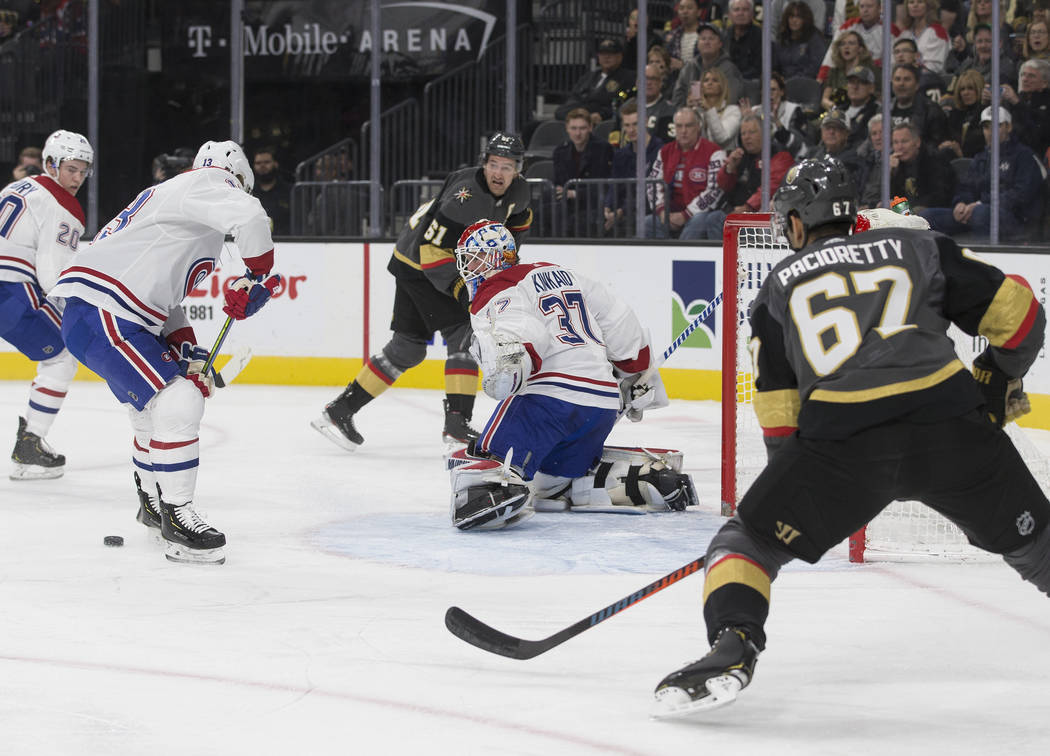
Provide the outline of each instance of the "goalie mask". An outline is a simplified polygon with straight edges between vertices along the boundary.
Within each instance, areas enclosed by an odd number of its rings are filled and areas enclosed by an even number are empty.
[[[94,153],[93,149],[87,139],[79,133],[62,130],[56,130],[47,139],[41,154],[45,168],[52,166],[57,173],[63,160],[81,160],[88,164],[85,179],[91,176]]]
[[[209,141],[204,143],[197,152],[192,165],[194,169],[211,166],[222,168],[237,178],[245,192],[251,194],[254,186],[254,176],[247,159],[241,147],[235,142],[227,140],[222,142]]]
[[[500,223],[489,220],[481,220],[467,228],[461,236],[456,248],[457,270],[467,286],[470,299],[473,300],[481,283],[493,274],[511,267],[518,262],[515,242],[511,233]]]

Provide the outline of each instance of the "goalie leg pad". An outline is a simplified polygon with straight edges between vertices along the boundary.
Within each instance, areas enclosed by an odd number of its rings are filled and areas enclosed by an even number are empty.
[[[652,449],[606,446],[603,450],[602,459],[594,470],[595,485],[606,489],[614,505],[635,507],[648,511],[683,511],[686,507],[697,505],[699,500],[690,475],[681,472],[683,457],[681,451],[666,449]]]
[[[532,501],[533,495],[526,483],[514,469],[495,460],[479,460],[464,464],[460,464],[449,470],[452,487],[450,511],[453,525],[460,530],[480,529],[485,530],[507,527],[523,521],[533,514]]]

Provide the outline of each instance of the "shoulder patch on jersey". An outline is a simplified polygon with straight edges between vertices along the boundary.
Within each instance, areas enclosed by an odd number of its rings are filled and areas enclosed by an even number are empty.
[[[462,186],[453,194],[453,198],[459,202],[462,205],[473,196],[468,186]]]
[[[75,218],[79,221],[81,225],[85,225],[86,221],[84,212],[78,200],[72,195],[64,189],[53,179],[49,176],[41,174],[28,179],[35,182],[53,196],[55,200]]]

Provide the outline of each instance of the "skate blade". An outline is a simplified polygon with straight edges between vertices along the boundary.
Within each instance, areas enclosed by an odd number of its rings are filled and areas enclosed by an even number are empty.
[[[222,547],[211,549],[191,549],[178,544],[168,542],[165,556],[168,561],[180,563],[211,565],[222,565],[225,561],[224,551]]]
[[[61,477],[64,473],[64,466],[54,467],[45,467],[37,465],[29,465],[20,463],[16,463],[13,470],[9,476],[11,480],[32,480],[55,479]]]
[[[650,715],[656,719],[676,719],[709,712],[733,703],[737,698],[742,686],[740,680],[730,674],[708,679],[705,685],[709,694],[693,701],[687,692],[680,688],[672,686],[656,691],[656,701]]]
[[[356,451],[359,445],[352,442],[340,433],[328,420],[324,415],[310,422],[311,427],[340,447],[351,452]]]

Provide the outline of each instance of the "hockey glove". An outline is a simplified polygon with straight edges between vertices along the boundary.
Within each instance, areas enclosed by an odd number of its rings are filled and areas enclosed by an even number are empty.
[[[508,334],[485,331],[474,332],[470,351],[482,368],[482,389],[491,398],[501,401],[519,392],[524,386],[531,367],[531,361],[521,341],[517,338]]]
[[[619,386],[623,405],[627,416],[632,422],[638,422],[642,420],[644,410],[652,404],[656,397],[656,384],[648,380],[644,383],[638,383],[643,374],[638,373],[627,376],[620,380]]]
[[[1011,378],[998,367],[986,351],[975,359],[973,365],[973,375],[985,399],[987,415],[991,422],[1000,427],[1030,412],[1031,406],[1020,378]]]
[[[263,281],[248,277],[243,277],[237,280],[226,290],[225,295],[226,304],[223,309],[225,313],[236,320],[243,320],[253,315],[261,309],[271,297],[280,284],[281,279],[279,274],[275,274]]]
[[[205,376],[202,372],[209,356],[208,350],[203,347],[184,341],[178,348],[178,361],[181,375],[192,381],[205,398],[209,397],[214,391],[214,382],[215,372],[213,366]]]

